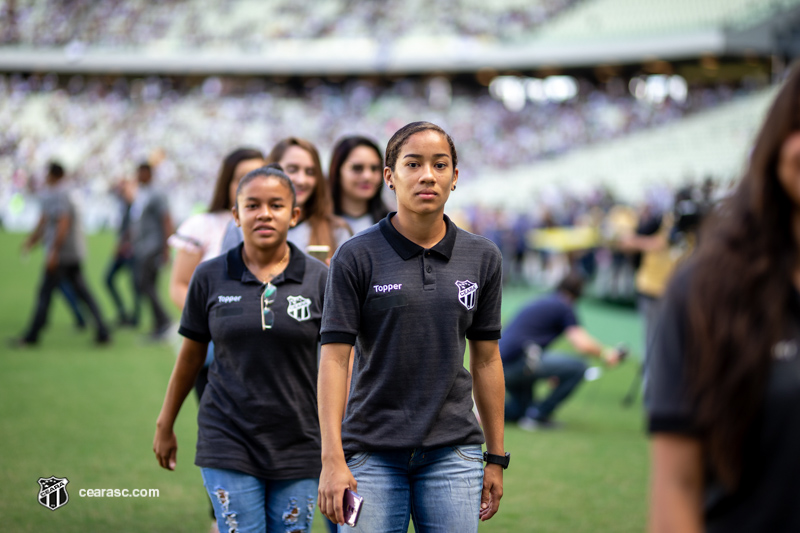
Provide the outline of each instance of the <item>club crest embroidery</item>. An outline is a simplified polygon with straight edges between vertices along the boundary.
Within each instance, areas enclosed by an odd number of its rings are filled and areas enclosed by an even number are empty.
[[[302,296],[287,296],[288,304],[287,313],[293,318],[298,321],[305,321],[311,318],[310,307],[312,302],[311,299],[305,298]]]
[[[472,282],[468,280],[463,281],[456,281],[455,283],[459,290],[458,295],[459,301],[469,310],[474,309],[476,298],[476,294],[478,287],[477,283]]]
[[[54,511],[64,505],[70,500],[65,486],[69,483],[68,478],[59,478],[52,476],[49,478],[39,478],[38,482],[40,486],[40,490],[38,494],[38,500],[40,504]]]

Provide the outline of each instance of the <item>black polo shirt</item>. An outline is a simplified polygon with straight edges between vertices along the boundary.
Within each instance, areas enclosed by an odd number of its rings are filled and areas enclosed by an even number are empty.
[[[318,477],[321,469],[321,451],[316,399],[317,353],[327,268],[323,263],[305,254],[290,243],[291,255],[286,269],[271,281],[278,291],[271,307],[275,315],[273,329],[262,330],[260,300],[263,284],[244,266],[241,244],[223,255],[199,264],[191,280],[179,330],[180,335],[199,342],[214,341],[214,361],[209,369],[208,382],[199,407],[197,452],[195,462],[198,466],[237,470],[263,479],[292,479]]]
[[[472,411],[472,377],[463,365],[467,339],[495,340],[500,338],[501,324],[502,265],[500,251],[491,241],[458,228],[445,215],[446,236],[431,249],[424,249],[401,235],[390,222],[392,214],[343,244],[333,256],[328,281],[322,328],[322,343],[344,343],[356,345],[350,395],[342,430],[344,452],[401,449],[484,443],[483,435]]]
[[[706,465],[704,508],[706,530],[710,532],[800,532],[800,414],[800,294],[796,294],[793,312],[793,333],[788,333],[784,340],[774,346],[771,355],[772,365],[761,409],[746,435],[741,484],[734,490],[725,490],[707,460]],[[648,365],[648,398],[649,432],[654,433],[674,433],[700,437],[694,422],[695,407],[690,399],[685,372],[685,347],[688,341],[687,305],[692,266],[688,265],[677,272],[662,300],[662,307]]]

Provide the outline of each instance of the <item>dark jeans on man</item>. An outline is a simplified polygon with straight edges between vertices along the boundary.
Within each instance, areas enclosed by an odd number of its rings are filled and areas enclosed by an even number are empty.
[[[64,280],[68,281],[74,290],[76,295],[86,306],[94,318],[97,329],[97,341],[104,341],[108,339],[108,330],[97,305],[87,286],[81,271],[80,264],[74,264],[60,265],[52,272],[45,271],[39,291],[37,304],[32,322],[23,339],[26,343],[37,343],[39,333],[46,323],[53,292]]]
[[[528,363],[528,359],[525,354],[510,362],[504,362],[505,385],[508,392],[505,409],[505,420],[517,420],[524,416],[541,421],[548,420],[558,406],[572,394],[582,381],[587,365],[582,359],[574,356],[549,352],[545,352],[541,358],[535,366]],[[535,383],[540,379],[548,379],[552,377],[558,378],[558,384],[545,400],[539,403],[535,402],[533,396]]]
[[[153,312],[154,319],[153,336],[160,336],[165,332],[171,321],[161,301],[158,293],[157,284],[159,270],[162,262],[162,257],[159,253],[141,258],[135,258],[135,265],[134,270],[136,283],[136,287],[141,296],[149,301]]]
[[[133,262],[132,258],[116,254],[108,268],[105,281],[116,307],[118,316],[118,320],[120,324],[127,324],[134,325],[138,324],[140,316],[140,296],[136,288],[133,272]],[[126,312],[121,296],[114,283],[115,278],[123,268],[127,268],[130,272],[133,283],[133,297],[134,299],[133,308],[130,314]]]

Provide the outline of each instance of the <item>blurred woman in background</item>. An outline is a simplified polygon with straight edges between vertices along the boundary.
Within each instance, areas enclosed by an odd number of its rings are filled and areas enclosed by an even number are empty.
[[[389,210],[382,199],[383,181],[383,160],[380,148],[370,139],[360,136],[350,136],[340,139],[334,147],[329,170],[329,181],[333,199],[334,213],[344,219],[355,234],[377,223],[388,214]]]
[[[651,532],[779,532],[800,531],[800,507],[797,503],[800,485],[800,263],[800,67],[795,65],[768,113],[751,154],[746,174],[731,198],[705,223],[695,256],[675,275],[666,293],[651,356],[648,393],[649,429],[652,435]]]
[[[329,260],[338,246],[352,235],[346,223],[340,218],[334,215],[329,190],[321,166],[319,154],[314,145],[307,140],[294,137],[288,137],[278,142],[267,157],[268,163],[278,163],[294,184],[297,197],[297,204],[301,211],[299,222],[289,233],[288,239],[297,245],[302,251],[308,251],[310,246],[328,246],[328,251],[317,258]]]

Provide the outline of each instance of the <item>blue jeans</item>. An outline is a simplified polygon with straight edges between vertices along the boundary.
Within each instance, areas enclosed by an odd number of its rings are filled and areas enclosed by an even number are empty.
[[[362,532],[404,533],[408,530],[409,518],[413,519],[415,531],[419,533],[439,532],[468,533],[478,531],[481,492],[483,484],[483,469],[482,452],[480,444],[434,448],[417,448],[403,451],[385,452],[359,452],[349,457],[347,463],[358,484],[357,491],[364,499],[360,518],[355,529],[346,526],[338,528],[341,533]]]
[[[264,480],[238,471],[212,468],[201,468],[204,484],[212,503],[220,532],[252,533],[296,531],[303,532],[310,532],[316,504],[318,487],[318,479]]]
[[[548,420],[559,405],[570,396],[581,383],[587,367],[586,363],[581,359],[573,356],[546,352],[542,357],[535,371],[531,372],[526,366],[526,359],[525,354],[508,363],[504,363],[505,386],[508,391],[504,417],[508,420],[517,420],[524,416],[540,420]],[[537,380],[558,377],[559,384],[544,401],[536,404],[533,398],[534,386]]]

